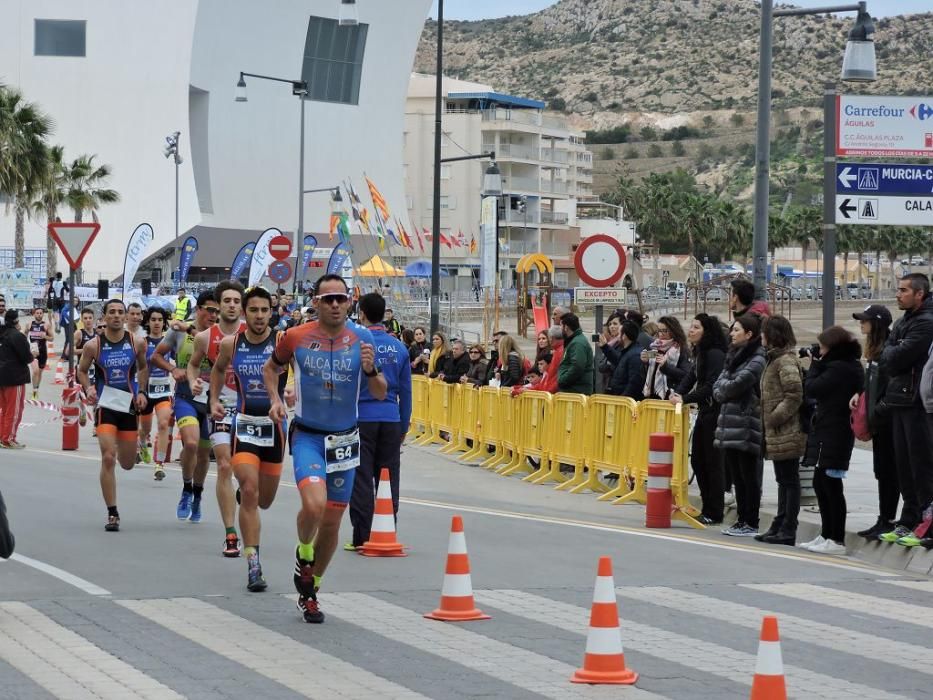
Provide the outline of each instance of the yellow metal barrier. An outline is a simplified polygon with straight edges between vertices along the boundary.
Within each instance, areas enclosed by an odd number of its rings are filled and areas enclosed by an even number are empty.
[[[471,384],[457,384],[455,390],[458,413],[452,416],[452,422],[456,424],[456,436],[452,438],[448,446],[441,448],[441,452],[451,454],[458,452],[468,452],[472,450],[479,434],[479,403],[480,392]],[[467,440],[471,441],[473,445],[467,445]]]
[[[598,500],[614,499],[631,491],[634,479],[631,467],[631,450],[635,426],[637,404],[632,398],[603,395],[594,395],[588,398],[588,412],[586,440],[587,465],[598,479],[598,471],[618,476],[617,486],[598,497]]]
[[[429,391],[430,381],[425,375],[416,375],[412,377],[412,413],[410,423],[410,427],[407,437],[413,439],[418,437],[428,430],[430,421],[429,404]]]
[[[548,427],[551,405],[551,396],[548,392],[525,391],[517,399],[509,398],[513,405],[514,414],[512,419],[514,447],[511,462],[497,472],[503,475],[508,475],[518,472],[529,472],[525,479],[539,475],[548,471],[548,446],[550,442]],[[537,471],[532,467],[528,459],[537,457],[540,461]]]
[[[455,438],[456,422],[454,418],[458,413],[456,402],[458,385],[449,384],[442,381],[432,380],[429,384],[429,403],[431,415],[427,431],[414,442],[419,445],[427,445],[437,443],[445,444]],[[448,437],[444,437],[441,433],[447,433]]]
[[[560,465],[565,464],[573,466],[574,474],[572,478],[557,486],[557,490],[568,490],[572,493],[579,493],[588,489],[594,492],[603,492],[608,490],[598,479],[598,471],[586,468],[586,456],[588,445],[586,438],[587,424],[589,417],[589,398],[579,394],[557,393],[552,400],[551,442],[550,455],[554,471],[559,473]]]
[[[477,459],[486,460],[489,456],[488,447],[496,448],[498,444],[498,389],[487,387],[481,387],[476,392],[477,397],[476,414],[476,435],[472,449],[458,458],[462,461],[469,462]]]
[[[512,429],[513,403],[508,389],[487,389],[493,393],[489,400],[491,404],[483,418],[483,439],[485,443],[494,447],[494,453],[486,458],[480,466],[487,469],[497,469],[511,462]]]

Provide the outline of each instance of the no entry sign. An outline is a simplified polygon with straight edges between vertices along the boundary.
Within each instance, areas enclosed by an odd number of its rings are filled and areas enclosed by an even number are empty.
[[[608,287],[613,285],[621,279],[626,269],[626,255],[622,244],[614,238],[606,234],[596,234],[585,239],[577,248],[574,259],[575,270],[582,281],[593,287]]]
[[[292,249],[292,242],[288,237],[281,235],[272,238],[269,243],[269,254],[276,260],[281,261],[286,259],[291,255]]]

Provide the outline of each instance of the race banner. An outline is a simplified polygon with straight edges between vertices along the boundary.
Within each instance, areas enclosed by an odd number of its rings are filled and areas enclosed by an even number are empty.
[[[341,242],[334,248],[327,265],[326,270],[326,274],[341,274],[345,263],[349,259],[352,252],[352,247],[347,243]]]
[[[273,227],[265,230],[257,240],[250,265],[248,284],[251,287],[256,285],[266,273],[269,265],[273,260],[269,250],[269,243],[274,237],[282,235],[280,230]]]
[[[255,241],[250,241],[243,245],[236,255],[231,265],[230,272],[230,280],[237,280],[241,277],[251,262],[256,246]]]
[[[154,232],[150,224],[144,223],[136,227],[129,240],[126,251],[123,275],[123,287],[126,291],[131,287],[135,276],[140,264],[144,258],[145,252],[154,239]]]
[[[298,270],[296,280],[299,284],[304,281],[307,269],[311,261],[314,251],[317,246],[317,240],[315,236],[309,234],[304,236],[302,248],[302,262],[300,270]]]
[[[199,247],[197,239],[193,236],[189,236],[182,245],[179,261],[178,285],[182,286],[186,284],[187,279],[191,265]]]

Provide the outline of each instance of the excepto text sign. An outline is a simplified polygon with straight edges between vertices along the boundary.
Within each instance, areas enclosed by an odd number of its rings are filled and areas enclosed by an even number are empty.
[[[884,196],[876,197],[838,194],[836,198],[836,224],[872,225],[923,226],[933,226],[933,197],[908,197]]]
[[[870,156],[925,157],[933,156],[933,97],[858,96],[838,95],[837,100],[837,132],[836,155],[841,156]]]
[[[622,305],[626,304],[626,289],[609,287],[605,288],[583,287],[576,287],[574,290],[574,304],[581,305]]]

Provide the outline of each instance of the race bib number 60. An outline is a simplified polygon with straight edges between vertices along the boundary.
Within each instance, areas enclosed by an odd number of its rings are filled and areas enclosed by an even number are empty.
[[[326,472],[330,473],[349,470],[358,467],[360,463],[360,451],[359,432],[355,430],[351,433],[344,435],[328,435],[325,439],[325,454]]]

